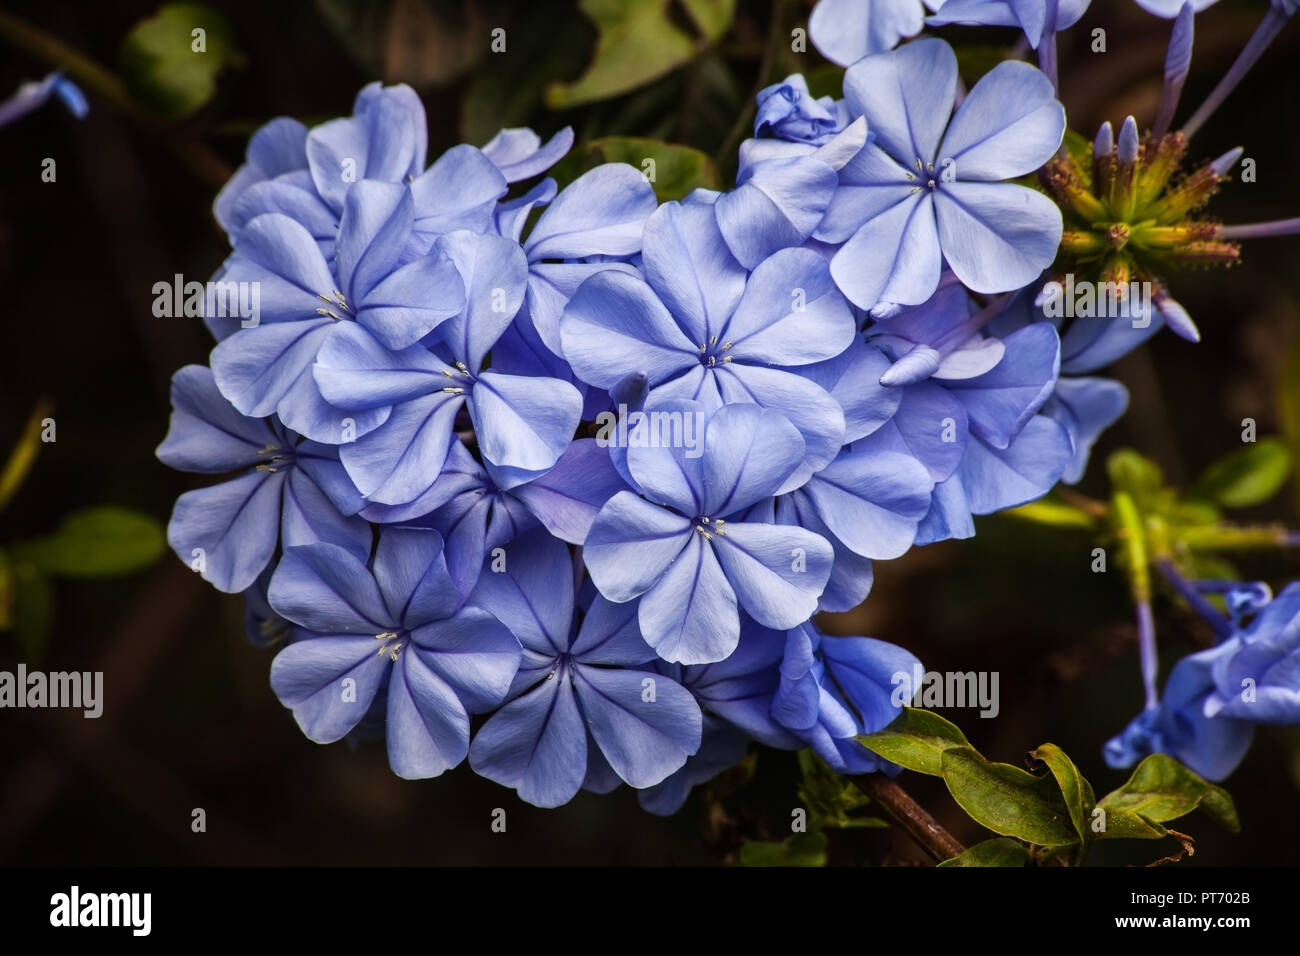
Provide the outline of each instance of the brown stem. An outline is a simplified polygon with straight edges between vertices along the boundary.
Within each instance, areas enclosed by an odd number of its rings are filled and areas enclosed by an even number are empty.
[[[882,774],[852,777],[855,785],[869,796],[877,804],[920,846],[938,863],[959,855],[965,851],[965,847],[945,829],[896,782]]]

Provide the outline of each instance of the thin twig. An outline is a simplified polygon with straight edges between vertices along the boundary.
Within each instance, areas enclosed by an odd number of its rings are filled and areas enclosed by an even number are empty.
[[[864,792],[938,863],[959,855],[967,849],[942,826],[895,781],[881,774],[852,777],[855,785]]]

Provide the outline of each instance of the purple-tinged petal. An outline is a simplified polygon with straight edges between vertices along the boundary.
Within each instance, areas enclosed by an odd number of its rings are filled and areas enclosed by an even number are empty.
[[[574,386],[558,379],[508,375],[487,372],[480,374],[470,397],[468,407],[482,455],[495,466],[540,473],[550,469],[567,448],[579,423],[582,407],[582,396]]]
[[[736,361],[754,361],[788,366],[803,365],[832,358],[846,350],[855,338],[856,323],[848,303],[833,283],[827,261],[816,253],[805,249],[783,249],[760,263],[751,274],[743,296],[720,336],[732,347],[726,353]]]
[[[851,66],[845,75],[844,94],[852,114],[866,116],[868,128],[885,151],[910,168],[917,158],[924,163],[933,162],[954,101],[958,76],[956,57],[949,44],[937,39],[923,39],[890,52],[869,56]]]
[[[373,576],[356,556],[337,546],[325,542],[287,549],[273,576],[268,592],[268,601],[280,615],[306,628],[324,633],[376,635],[399,623],[391,617]]]
[[[1031,189],[1013,184],[958,181],[946,184],[936,192],[934,205],[944,257],[965,286],[976,292],[994,293],[1017,289],[1034,280],[1055,258],[1061,240],[1062,222],[1060,210],[1048,197]]]
[[[278,445],[276,436],[264,420],[240,414],[219,391],[209,368],[199,365],[186,365],[173,375],[171,386],[172,415],[167,435],[156,451],[157,457],[167,466],[183,471],[217,474],[255,465],[265,459],[259,454],[265,447]]]
[[[820,536],[799,528],[743,522],[726,524],[726,533],[712,540],[713,549],[742,606],[758,623],[775,628],[793,627],[809,618],[816,610],[817,602],[831,571],[833,552],[829,543]]]
[[[462,762],[468,752],[470,721],[464,706],[450,686],[431,669],[422,655],[413,647],[400,652],[388,690],[386,725],[385,730],[389,763],[394,773],[405,779],[420,779],[438,776]]]
[[[219,590],[229,593],[238,593],[250,587],[273,556],[277,544],[281,513],[281,492],[285,473],[248,472],[228,482],[184,493],[177,499],[167,530],[168,542],[180,559],[200,571],[201,576]]]
[[[612,601],[622,603],[642,595],[657,582],[691,539],[691,520],[645,501],[631,492],[620,492],[607,502],[592,525],[583,548],[583,556],[595,584],[602,594]]]
[[[391,665],[389,660],[376,654],[375,641],[371,635],[312,636],[289,645],[280,651],[272,662],[270,674],[271,686],[280,702],[292,710],[295,719],[307,737],[318,743],[330,743],[342,738],[359,723],[366,713]]]
[[[1004,61],[985,74],[965,98],[953,118],[939,151],[939,160],[954,160],[956,177],[963,181],[997,181],[1016,178],[1035,171],[1052,157],[1061,143],[1065,128],[1065,114],[1051,81],[1038,69],[1019,61]]]
[[[593,738],[619,777],[636,789],[655,785],[683,766],[687,758],[699,749],[702,730],[702,717],[698,705],[688,691],[663,675],[649,675],[644,672],[593,667],[577,663],[574,668],[577,695]],[[644,692],[643,680],[653,679],[655,692],[649,700]]]
[[[654,585],[642,595],[638,609],[638,620],[643,637],[662,659],[685,664],[709,663],[724,659],[734,651],[739,639],[739,617],[735,593],[709,543],[700,535],[688,532],[677,555]]]
[[[644,281],[617,271],[603,271],[585,280],[565,310],[560,325],[563,354],[583,381],[601,388],[609,389],[630,373],[643,372],[652,384],[663,381],[698,363],[698,343],[691,342],[650,287]]]
[[[479,775],[517,791],[522,800],[539,807],[556,807],[569,802],[582,786],[587,764],[587,730],[577,703],[573,682],[558,672],[542,680],[529,691],[507,704],[488,719],[475,736],[469,750],[469,764]]]
[[[530,128],[515,128],[503,129],[482,147],[482,153],[495,164],[509,184],[529,179],[546,171],[558,162],[572,147],[574,136],[572,128],[567,126],[556,132],[546,144],[542,145],[540,137]]]
[[[741,298],[746,283],[746,271],[729,251],[716,222],[714,210],[710,204],[669,202],[660,207],[646,222],[643,241],[642,264],[647,281],[695,347],[708,342],[711,336],[719,334]]]
[[[529,262],[537,262],[547,259],[579,259],[597,255],[622,256],[633,255],[641,250],[645,222],[658,206],[655,193],[643,174],[634,167],[623,163],[611,163],[598,166],[580,176],[565,188],[542,214],[532,229],[524,245]]]

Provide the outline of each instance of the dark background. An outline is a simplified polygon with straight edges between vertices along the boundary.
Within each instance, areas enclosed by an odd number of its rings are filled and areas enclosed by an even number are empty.
[[[432,157],[464,138],[480,146],[500,125],[531,125],[544,135],[572,123],[580,141],[611,132],[655,136],[719,153],[754,92],[773,5],[741,0],[735,25],[717,49],[645,90],[570,112],[549,112],[539,100],[542,81],[576,76],[588,59],[595,32],[571,3],[213,2],[229,18],[245,64],[223,75],[216,99],[191,119],[157,131],[132,123],[91,93],[91,116],[79,123],[55,105],[0,131],[0,446],[12,444],[38,398],[52,400],[59,434],[0,520],[0,544],[49,531],[72,508],[122,503],[166,521],[176,495],[201,483],[160,466],[152,452],[167,430],[169,376],[182,364],[205,361],[211,343],[198,320],[152,316],[153,282],[208,277],[228,251],[209,210],[223,166],[236,167],[250,131],[277,114],[314,122],[349,113],[356,90],[373,78],[411,81],[425,97]],[[537,810],[463,766],[440,779],[409,783],[390,774],[382,746],[318,746],[305,739],[268,688],[269,657],[244,642],[240,599],[213,590],[171,555],[129,579],[57,584],[57,622],[39,668],[105,671],[105,712],[98,721],[64,711],[0,711],[0,863],[387,864],[709,864],[732,859],[740,840],[785,833],[798,779],[793,755],[762,750],[754,779],[719,803],[696,793],[674,819],[646,815],[626,787],[604,797],[583,793],[561,810]],[[1142,706],[1133,627],[1122,574],[1091,574],[1089,538],[1000,518],[981,519],[975,540],[931,546],[878,566],[875,591],[861,610],[824,621],[829,632],[878,636],[907,646],[933,669],[1001,671],[1002,714],[994,720],[950,713],[986,756],[1014,763],[1043,740],[1061,744],[1103,794],[1126,777],[1103,766],[1099,750]],[[1156,459],[1174,481],[1185,481],[1240,442],[1240,419],[1254,416],[1262,436],[1280,431],[1275,394],[1282,365],[1300,332],[1300,242],[1293,238],[1250,243],[1238,268],[1176,275],[1172,289],[1198,321],[1205,340],[1194,347],[1165,332],[1113,370],[1132,390],[1130,413],[1102,440],[1082,489],[1104,496],[1104,453],[1127,444]],[[1210,158],[1240,144],[1258,165],[1257,183],[1229,183],[1211,211],[1229,223],[1300,215],[1296,159],[1300,154],[1300,24],[1294,22],[1192,145],[1192,158]],[[1153,118],[1169,25],[1124,0],[1095,0],[1085,20],[1062,41],[1062,94],[1072,126],[1090,137],[1101,119]],[[1237,800],[1244,831],[1234,838],[1199,814],[1177,825],[1198,839],[1193,865],[1300,863],[1300,735],[1266,730],[1226,786]],[[6,9],[110,67],[122,38],[154,3],[6,2]],[[1196,54],[1179,117],[1190,115],[1255,27],[1265,3],[1227,0],[1197,16]],[[924,859],[905,837],[887,830],[832,833],[832,863],[915,862]],[[952,803],[938,781],[909,774],[902,782],[967,844],[984,836]],[[1198,623],[1164,602],[1157,609],[1163,665],[1198,646]],[[48,64],[0,39],[0,95],[48,72]],[[1300,574],[1295,555],[1264,554],[1240,567],[1279,586]],[[784,46],[767,79],[823,65],[814,51],[795,57]],[[1248,516],[1298,524],[1291,489]],[[1171,850],[1164,846],[1111,851],[1097,861],[1144,862]],[[947,30],[962,42],[1011,44],[1012,31]],[[12,670],[20,656],[10,635],[0,633],[0,668]],[[491,27],[507,27],[508,53],[487,54]],[[805,22],[810,5],[780,5],[787,28]],[[1089,30],[1107,28],[1108,53],[1089,52]],[[43,158],[57,158],[57,183],[39,181]],[[490,832],[494,807],[507,809],[508,833]],[[191,833],[191,809],[206,809],[207,833]]]

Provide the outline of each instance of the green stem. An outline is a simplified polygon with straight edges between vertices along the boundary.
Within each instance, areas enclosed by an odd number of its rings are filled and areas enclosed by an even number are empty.
[[[43,398],[37,404],[26,424],[22,433],[0,475],[0,511],[6,507],[23,484],[35,461],[40,447],[40,437],[44,421],[52,410],[52,405]]]

